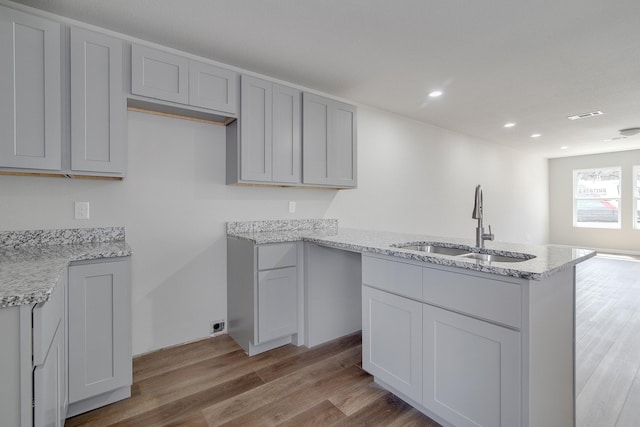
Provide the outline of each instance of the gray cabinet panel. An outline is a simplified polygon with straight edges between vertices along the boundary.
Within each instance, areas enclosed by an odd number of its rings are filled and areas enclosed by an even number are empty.
[[[242,75],[241,80],[240,146],[240,170],[241,180],[269,182],[272,180],[272,84],[266,81]]]
[[[130,331],[131,315],[130,267],[129,260],[93,264],[73,265],[69,269],[69,402],[73,403],[111,391],[131,384],[132,379]]]
[[[423,308],[424,384],[423,394],[425,407],[457,426],[515,426],[521,424],[520,377],[520,334],[515,331],[425,304]]]
[[[194,61],[189,61],[189,104],[196,106],[233,114],[237,114],[238,88],[238,74],[233,71]]]
[[[303,93],[303,183],[348,188],[357,186],[357,139],[356,110],[355,106],[343,103],[313,94]]]
[[[66,393],[65,383],[66,369],[64,330],[64,322],[60,322],[57,327],[47,354],[45,359],[41,365],[35,367],[33,375],[34,387],[34,404],[33,421],[35,427],[46,426],[63,427],[66,416],[64,404]]]
[[[131,89],[134,94],[185,104],[189,103],[189,62],[187,58],[139,45],[132,44],[132,76]]]
[[[51,170],[61,170],[61,111],[60,24],[0,6],[0,86],[0,166],[6,167]]]
[[[259,272],[257,289],[258,313],[257,343],[262,343],[296,333],[298,327],[297,304],[298,298],[297,271],[295,267],[286,268]]]
[[[301,179],[301,103],[299,90],[280,85],[273,84],[273,136],[272,140],[273,182],[299,183]]]
[[[115,38],[74,27],[71,32],[71,170],[78,171],[124,174],[126,166],[125,133],[125,115],[126,109],[123,88],[123,42]]]
[[[421,402],[423,390],[422,363],[422,304],[415,301],[365,286],[362,287],[363,368],[379,379],[398,390],[417,402]]]

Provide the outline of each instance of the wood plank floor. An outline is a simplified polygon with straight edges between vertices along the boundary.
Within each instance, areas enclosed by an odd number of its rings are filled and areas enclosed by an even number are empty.
[[[614,426],[619,427],[640,426],[640,258],[599,256],[577,266],[576,309],[576,404],[577,426],[600,427]]]
[[[131,398],[67,420],[66,426],[307,426],[439,426],[435,422],[374,384],[371,377],[361,369],[361,336],[356,334],[311,349],[287,346],[250,358],[226,335],[152,353],[134,359],[134,384]],[[576,352],[577,425],[585,427],[640,426],[640,262],[598,257],[578,266]]]
[[[226,335],[152,353],[134,359],[134,383],[131,398],[66,420],[66,427],[87,425],[102,426],[256,426],[439,426],[437,424],[402,401],[374,384],[371,376],[361,369],[361,335],[355,334],[309,349],[289,345],[249,358],[233,340]]]

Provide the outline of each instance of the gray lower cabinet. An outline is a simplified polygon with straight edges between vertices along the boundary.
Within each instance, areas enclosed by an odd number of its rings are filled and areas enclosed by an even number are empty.
[[[423,304],[423,405],[439,415],[456,426],[515,426],[520,424],[520,334],[516,331],[446,310]]]
[[[177,55],[137,44],[133,44],[131,48],[131,90],[132,94],[216,111],[234,116],[237,114],[238,84],[238,76],[236,72],[196,61]]]
[[[126,136],[125,132],[126,106],[123,83],[123,40],[79,28],[72,27],[70,31],[71,57],[71,170],[80,174],[93,173],[102,173],[114,176],[123,176],[126,171]]]
[[[381,256],[364,254],[362,258],[363,348],[363,368],[375,376],[375,380],[442,424],[460,426],[528,426],[557,425],[570,426],[575,424],[574,271],[569,269],[536,281],[496,275]]]
[[[0,167],[9,168],[51,170],[61,170],[61,160],[61,29],[60,24],[5,7],[0,5]]]
[[[132,380],[130,258],[117,258],[98,262],[94,261],[72,264],[69,269],[69,417],[130,396]]]
[[[303,97],[303,183],[307,184],[340,188],[352,188],[357,186],[357,136],[356,109],[354,105],[347,104],[321,96],[304,92]]]
[[[257,78],[243,75],[241,79],[241,99],[239,120],[227,126],[227,183],[266,183],[297,184],[301,182],[301,96],[299,90]]]
[[[299,328],[299,313],[298,247],[297,243],[281,243],[261,245],[255,245],[250,241],[232,238],[227,238],[227,264],[228,334],[251,356],[293,342]]]
[[[362,287],[362,295],[363,367],[379,380],[393,387],[416,402],[421,402],[423,390],[422,331],[422,304],[416,301],[366,286]]]

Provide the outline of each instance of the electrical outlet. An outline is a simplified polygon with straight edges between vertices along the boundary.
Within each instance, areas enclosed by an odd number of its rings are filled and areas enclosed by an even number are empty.
[[[214,320],[210,321],[210,328],[209,332],[210,336],[214,337],[223,334],[225,331],[225,321],[223,320],[219,320],[213,321]]]
[[[288,209],[289,213],[295,213],[296,211],[296,202],[294,201],[289,201]]]
[[[80,202],[76,201],[74,207],[74,219],[87,220],[90,218],[90,203],[88,202]]]

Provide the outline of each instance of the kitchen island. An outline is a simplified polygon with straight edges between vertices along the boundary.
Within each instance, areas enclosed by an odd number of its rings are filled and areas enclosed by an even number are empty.
[[[443,425],[500,425],[504,426],[575,425],[575,265],[595,255],[591,250],[558,246],[521,245],[491,242],[482,250],[468,240],[410,234],[338,228],[334,219],[311,225],[280,222],[229,223],[229,239],[248,241],[257,246],[296,242],[303,243],[301,286],[303,304],[299,317],[305,345],[315,345],[314,331],[320,327],[322,339],[330,338],[323,323],[334,318],[349,318],[345,311],[354,311],[358,303],[359,325],[351,324],[339,334],[359,326],[363,332],[363,368],[373,375],[377,382]],[[415,250],[421,247],[454,248],[453,255]],[[500,261],[483,261],[490,254]],[[231,334],[233,313],[229,308]],[[333,300],[327,290],[335,291]],[[353,297],[356,287],[358,300]]]

